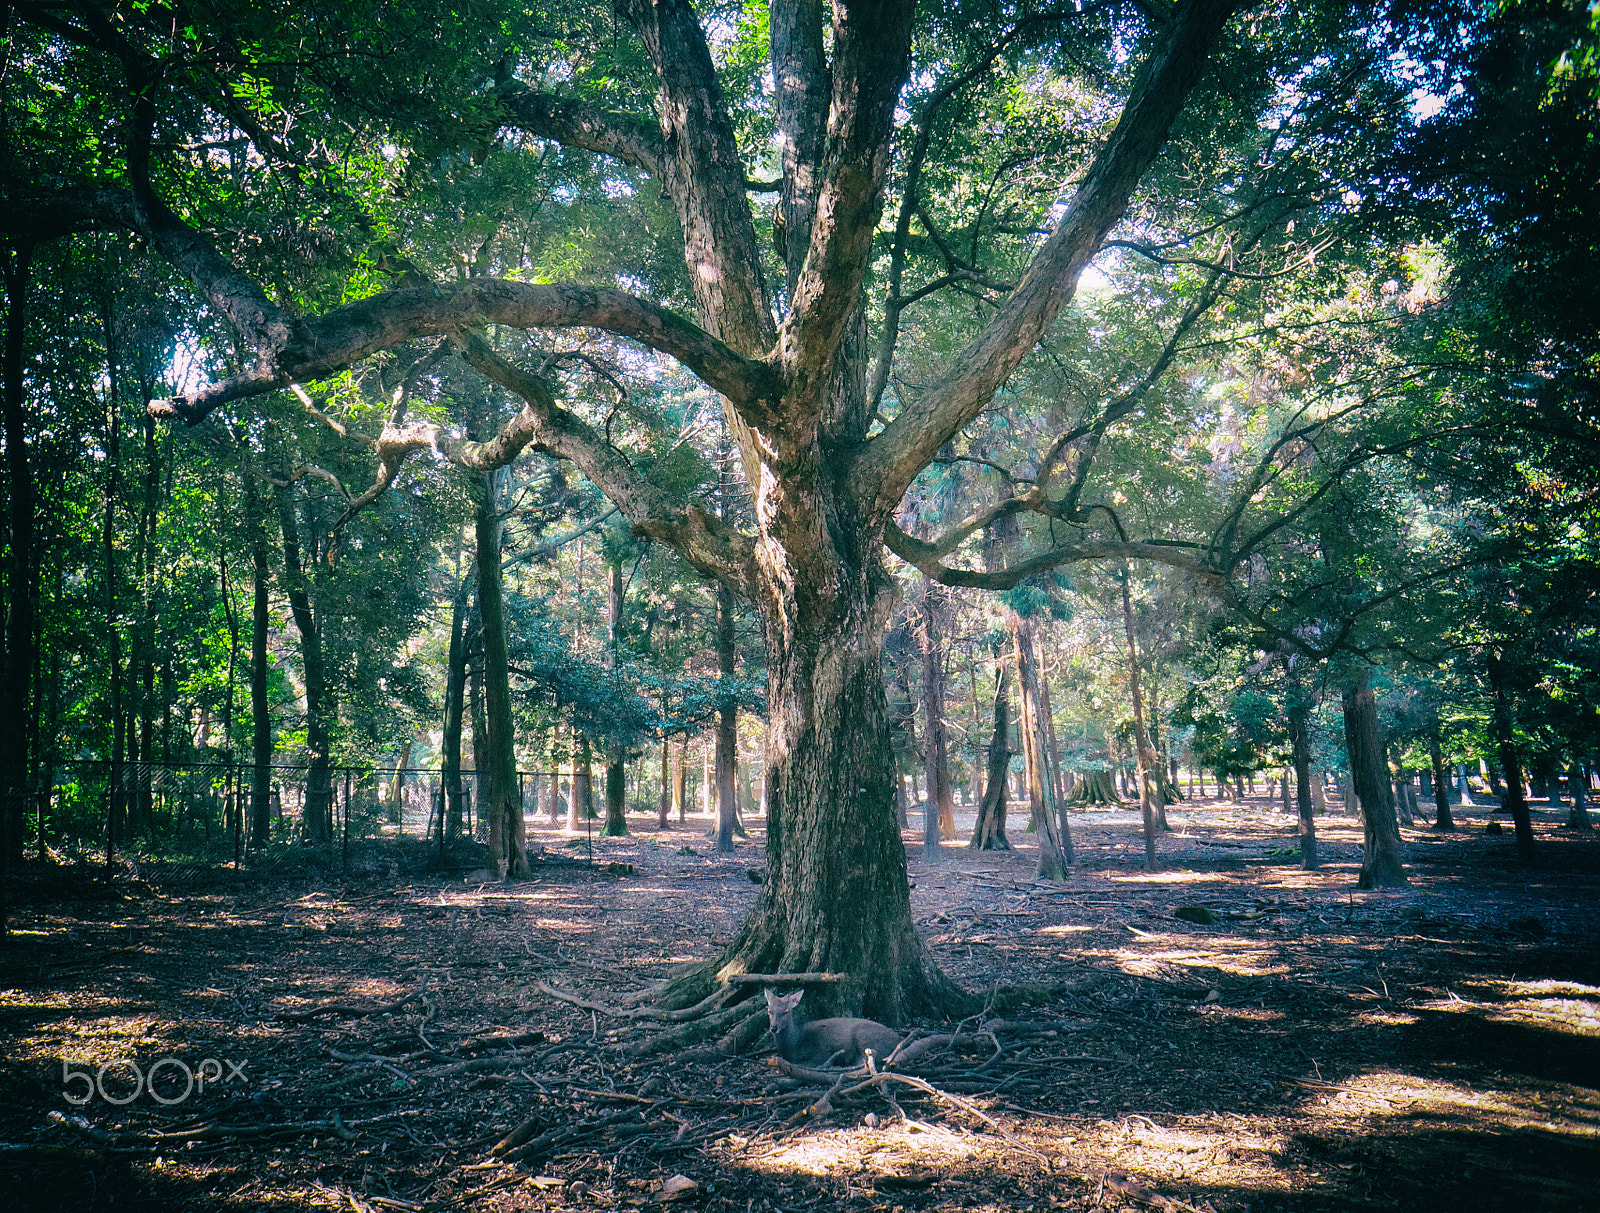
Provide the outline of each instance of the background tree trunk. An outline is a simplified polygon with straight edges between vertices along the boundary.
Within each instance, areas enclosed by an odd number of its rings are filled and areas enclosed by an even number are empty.
[[[460,839],[463,828],[463,808],[461,751],[465,703],[469,578],[459,577],[452,605],[451,628],[447,659],[441,750],[441,777],[444,819],[443,835],[449,841]]]
[[[1439,722],[1433,721],[1429,735],[1429,749],[1436,814],[1434,830],[1451,831],[1455,829],[1449,801],[1449,774],[1443,759],[1441,736]]]
[[[719,705],[715,738],[714,771],[716,817],[715,850],[721,853],[731,853],[734,849],[733,837],[737,821],[736,782],[738,704],[733,695],[732,682],[735,670],[734,600],[731,590],[719,582],[717,589],[716,648],[721,700]]]
[[[1572,803],[1569,813],[1568,827],[1588,831],[1593,827],[1587,812],[1588,773],[1586,764],[1581,760],[1573,763],[1569,768],[1569,787],[1571,791]]]
[[[1121,580],[1121,595],[1127,650],[1136,747],[1136,770],[1144,833],[1146,866],[1151,872],[1157,869],[1156,833],[1158,829],[1157,806],[1161,794],[1153,773],[1160,761],[1153,748],[1145,725],[1138,656],[1128,586],[1128,570],[1123,568]]]
[[[1524,794],[1521,758],[1515,743],[1511,704],[1501,655],[1492,649],[1487,652],[1487,667],[1493,695],[1492,722],[1501,765],[1504,771],[1505,787],[1501,809],[1511,813],[1514,821],[1516,844],[1519,855],[1524,861],[1533,861],[1537,855],[1531,823],[1531,813]]]
[[[1034,759],[1027,769],[1028,790],[1038,832],[1039,856],[1036,875],[1044,880],[1065,880],[1074,858],[1071,837],[1062,808],[1055,801],[1053,788],[1043,770],[1042,758],[1046,745],[1032,642],[1032,630],[1029,621],[1014,615],[1012,629],[1022,703],[1022,730],[1025,741],[1025,752],[1031,752]]]
[[[1315,871],[1319,865],[1315,824],[1315,806],[1312,793],[1312,776],[1310,768],[1309,723],[1311,704],[1298,685],[1292,685],[1289,694],[1289,719],[1292,751],[1296,785],[1301,868],[1306,871]]]
[[[258,533],[253,549],[252,588],[251,702],[252,723],[251,812],[250,846],[257,850],[271,841],[271,767],[273,752],[273,735],[268,674],[268,556],[265,538]]]
[[[26,432],[24,376],[27,345],[27,298],[31,275],[32,247],[25,244],[0,252],[6,293],[7,317],[3,351],[0,355],[0,415],[5,441],[7,508],[6,610],[3,663],[6,691],[0,711],[0,812],[5,813],[4,844],[7,861],[20,862],[31,756],[27,749],[37,642],[36,615],[37,572],[35,487]]]
[[[307,747],[309,760],[301,825],[308,839],[315,844],[329,844],[333,837],[333,788],[331,774],[331,726],[334,710],[325,677],[319,623],[315,616],[304,569],[292,486],[276,492],[284,556],[285,587],[300,640],[303,679],[307,708]]]
[[[663,831],[669,829],[669,816],[672,804],[672,789],[670,744],[667,736],[663,732],[660,750],[660,788],[658,802],[658,830]]]
[[[982,850],[1010,850],[1011,846],[1005,835],[1007,776],[1010,759],[1009,736],[1010,730],[1008,684],[1009,669],[1002,657],[997,662],[996,686],[993,713],[993,730],[988,748],[985,784],[970,847]]]
[[[1360,800],[1364,832],[1364,859],[1358,882],[1360,888],[1395,887],[1409,884],[1403,868],[1403,849],[1387,774],[1385,749],[1377,717],[1375,700],[1364,669],[1342,694],[1346,741],[1355,793]]]
[[[924,810],[924,859],[929,862],[941,861],[941,843],[947,819],[953,835],[954,807],[950,783],[946,733],[943,660],[937,614],[938,605],[932,583],[924,578],[918,602],[920,624],[918,640],[922,661],[922,683],[925,726],[924,767],[928,792]]]
[[[627,836],[626,747],[620,739],[608,738],[605,747],[606,770],[605,781],[606,815],[601,836]],[[607,615],[607,645],[604,660],[605,669],[616,669],[618,639],[623,603],[623,581],[621,563],[613,561],[608,572]]]

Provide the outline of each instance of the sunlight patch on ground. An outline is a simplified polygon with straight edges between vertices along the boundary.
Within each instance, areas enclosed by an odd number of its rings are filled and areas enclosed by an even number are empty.
[[[1224,874],[1186,871],[1166,871],[1134,875],[1122,875],[1108,874],[1113,883],[1126,884],[1176,884],[1229,883],[1230,878]]]
[[[769,1150],[742,1156],[753,1169],[776,1175],[789,1174],[825,1175],[861,1171],[881,1175],[918,1171],[964,1161],[992,1148],[994,1144],[972,1135],[937,1126],[922,1128],[898,1122],[875,1128],[860,1127],[822,1132],[794,1139]],[[736,1146],[742,1139],[724,1139]]]
[[[1075,933],[1083,933],[1095,931],[1097,927],[1086,925],[1054,925],[1037,928],[1034,933],[1041,936],[1059,937]]]
[[[1057,1173],[1078,1171],[1088,1182],[1096,1207],[1195,1208],[1169,1202],[1158,1189],[1198,1181],[1210,1188],[1225,1187],[1281,1196],[1294,1182],[1283,1165],[1286,1140],[1263,1123],[1250,1118],[1212,1114],[1177,1118],[1176,1125],[1165,1126],[1146,1116],[1130,1114],[1117,1119],[1082,1123],[1071,1127],[1072,1136],[1056,1137],[1054,1147],[1061,1150]],[[1032,1143],[1050,1150],[1046,1134],[1029,1134]]]
[[[1523,1024],[1581,1037],[1600,1037],[1600,991],[1578,983],[1548,980],[1528,983],[1494,983],[1495,992],[1511,996],[1507,1002],[1489,1002],[1464,999],[1452,992],[1448,998],[1432,1000],[1418,1005],[1429,1010],[1448,1013],[1477,1015],[1494,1022]]]
[[[1255,941],[1227,937],[1208,939],[1206,950],[1195,949],[1193,938],[1140,931],[1141,936],[1154,945],[1177,945],[1158,950],[1120,949],[1108,952],[1083,952],[1084,957],[1104,956],[1112,959],[1123,972],[1139,977],[1165,977],[1164,966],[1176,964],[1192,968],[1204,968],[1244,977],[1284,975],[1291,971],[1275,951],[1263,948]]]
[[[1395,1071],[1372,1071],[1337,1084],[1305,1082],[1300,1085],[1322,1094],[1305,1110],[1309,1119],[1400,1117],[1411,1123],[1434,1116],[1458,1124],[1466,1121],[1479,1131],[1502,1132],[1515,1129],[1536,1129],[1593,1139],[1598,1134],[1593,1118],[1558,1091],[1535,1098],[1519,1093],[1477,1090],[1466,1086]]]

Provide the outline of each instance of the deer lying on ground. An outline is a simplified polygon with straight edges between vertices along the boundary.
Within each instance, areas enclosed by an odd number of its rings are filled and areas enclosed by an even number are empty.
[[[812,1068],[827,1066],[854,1066],[862,1063],[864,1051],[870,1049],[879,1062],[889,1058],[901,1042],[901,1036],[883,1024],[867,1019],[842,1017],[821,1019],[802,1025],[795,1022],[794,1009],[803,997],[803,990],[787,995],[777,995],[769,988],[765,992],[771,1029],[777,1040],[779,1056],[792,1064]]]

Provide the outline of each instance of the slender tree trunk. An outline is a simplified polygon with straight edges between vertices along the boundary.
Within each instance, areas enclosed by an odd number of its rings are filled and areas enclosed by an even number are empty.
[[[1027,772],[1029,798],[1033,806],[1039,846],[1037,878],[1048,880],[1066,880],[1074,857],[1071,837],[1062,808],[1055,801],[1054,790],[1044,772],[1042,758],[1045,747],[1045,737],[1032,641],[1032,629],[1029,621],[1013,615],[1012,630],[1022,703],[1022,729],[1027,749],[1035,756]]]
[[[527,879],[531,874],[527,854],[525,819],[517,776],[514,724],[509,679],[509,658],[504,613],[500,546],[503,529],[498,489],[504,470],[482,474],[476,525],[478,611],[482,627],[481,677],[486,730],[485,763],[478,764],[479,814],[487,823],[488,852],[487,866],[503,879]]]
[[[330,726],[332,719],[332,705],[325,678],[320,632],[303,569],[298,522],[291,487],[279,490],[276,496],[284,553],[285,588],[301,643],[302,670],[307,706],[307,746],[309,758],[302,822],[307,838],[316,845],[331,843],[333,835],[333,788],[331,778]]]
[[[1460,788],[1459,802],[1462,807],[1475,807],[1468,779],[1467,767],[1464,762],[1457,764],[1457,770]]]
[[[601,832],[602,836],[627,836],[626,747],[620,738],[608,737],[605,742],[605,790],[606,816]],[[609,566],[607,588],[607,644],[604,657],[605,669],[614,670],[617,662],[617,650],[623,603],[623,579],[621,564],[613,561]]]
[[[734,602],[732,593],[724,584],[717,587],[716,649],[721,699],[718,710],[713,769],[715,788],[715,851],[730,854],[734,849],[733,839],[736,823],[737,702],[733,695],[732,686],[736,660],[734,624]]]
[[[924,809],[923,857],[925,861],[937,863],[942,860],[941,843],[947,818],[953,835],[954,810],[947,752],[943,664],[936,602],[931,582],[924,580],[918,603],[920,625],[918,638],[922,661],[922,683],[925,726],[924,768],[928,794]]]
[[[1124,568],[1121,583],[1121,596],[1125,629],[1136,745],[1136,767],[1145,842],[1146,869],[1153,871],[1157,868],[1156,834],[1158,829],[1156,802],[1160,794],[1152,773],[1159,759],[1152,746],[1145,725],[1138,656],[1133,624],[1127,572]]]
[[[586,736],[579,736],[577,743],[573,780],[573,799],[578,815],[578,825],[597,818],[593,796],[593,750],[591,740]]]
[[[660,758],[660,787],[658,803],[658,830],[663,831],[669,829],[669,817],[672,805],[672,788],[670,742],[668,738],[664,732],[661,739]]]
[[[453,842],[461,837],[463,828],[462,741],[465,706],[468,610],[471,579],[460,577],[458,572],[457,587],[452,604],[451,628],[447,659],[441,750],[441,777],[444,818],[444,838]]]
[[[993,728],[988,748],[985,784],[970,848],[984,850],[1011,850],[1011,845],[1005,835],[1006,801],[1006,779],[1010,759],[1009,736],[1010,731],[1008,681],[1009,668],[1002,659],[997,662],[996,690],[993,711]]]
[[[271,842],[271,766],[273,754],[273,731],[269,696],[268,643],[268,555],[265,536],[260,533],[257,517],[257,533],[253,544],[252,583],[251,699],[252,725],[250,846],[257,850]],[[248,469],[243,473],[246,478],[254,480]],[[253,487],[248,494],[255,496]]]
[[[109,649],[109,704],[113,733],[109,774],[108,865],[110,858],[110,845],[124,837],[125,793],[124,769],[126,738],[123,704],[123,674],[115,549],[115,508],[118,492],[121,429],[115,327],[108,311],[104,322],[108,347],[109,407],[107,457],[107,481],[102,532],[102,544],[106,582],[107,626]],[[20,838],[20,828],[14,832]]]
[[[1439,831],[1451,831],[1455,829],[1449,801],[1449,780],[1448,769],[1443,761],[1442,744],[1439,724],[1435,720],[1429,734],[1429,750],[1436,815],[1436,819],[1433,828]]]
[[[685,733],[680,739],[673,776],[673,799],[677,821],[680,826],[686,824],[687,800],[687,792],[688,737]]]
[[[463,797],[467,813],[466,832],[473,841],[485,840],[485,811],[490,799],[486,793],[490,764],[482,666],[484,656],[475,636],[468,659],[467,676],[467,713],[470,720],[473,776],[470,795]]]
[[[6,326],[0,362],[0,420],[3,424],[6,466],[7,545],[4,647],[3,664],[6,690],[0,712],[0,812],[4,812],[4,860],[14,863],[20,862],[31,757],[27,748],[37,641],[36,612],[37,572],[35,487],[26,431],[25,353],[27,346],[27,296],[33,249],[25,244],[0,252],[6,295]]]
[[[398,755],[394,776],[389,786],[386,802],[386,818],[391,824],[403,825],[404,805],[404,788],[406,776],[416,744],[416,738],[408,738]]]
[[[1505,779],[1505,791],[1501,808],[1512,813],[1519,856],[1525,861],[1533,861],[1537,855],[1531,823],[1531,814],[1523,789],[1523,774],[1520,755],[1515,743],[1511,704],[1501,655],[1492,649],[1487,652],[1487,668],[1493,696],[1492,720],[1498,752]]]
[[[1347,750],[1355,792],[1360,801],[1364,831],[1364,860],[1358,881],[1360,888],[1393,887],[1409,884],[1403,865],[1403,849],[1387,774],[1385,748],[1378,723],[1375,699],[1364,669],[1342,693]]]
[[[1289,717],[1291,746],[1295,776],[1301,868],[1306,871],[1318,870],[1319,863],[1315,823],[1315,805],[1313,795],[1313,779],[1310,767],[1309,731],[1311,703],[1298,686],[1291,686],[1289,698]]]

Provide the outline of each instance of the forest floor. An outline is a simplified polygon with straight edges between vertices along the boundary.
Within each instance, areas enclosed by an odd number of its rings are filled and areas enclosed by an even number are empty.
[[[1318,819],[1324,868],[1299,871],[1292,821],[1260,799],[1178,805],[1151,874],[1132,813],[1076,813],[1077,866],[1066,885],[1035,884],[1032,838],[1015,831],[1010,853],[946,848],[942,864],[923,863],[918,831],[907,832],[916,916],[938,960],[971,991],[1039,982],[1055,991],[986,1037],[973,1019],[925,1091],[902,1084],[832,1097],[833,1111],[807,1116],[821,1095],[768,1065],[769,1048],[732,1058],[707,1048],[647,1057],[625,1051],[652,1029],[550,997],[541,981],[613,1005],[683,963],[716,954],[758,894],[759,828],[730,857],[712,854],[703,819],[660,833],[642,817],[632,838],[593,841],[596,866],[545,862],[530,883],[483,886],[437,876],[162,889],[25,878],[14,892],[12,945],[0,952],[0,1204],[11,1209],[558,1210],[681,1207],[742,1213],[764,1210],[1451,1210],[1600,1210],[1600,839],[1564,829],[1565,809],[1535,807],[1539,863],[1519,864],[1509,835],[1486,837],[1490,809],[1457,810],[1458,834],[1407,830],[1410,888],[1359,893],[1360,824],[1336,811]],[[547,856],[575,853],[569,835],[540,831]],[[1210,925],[1175,918],[1179,906],[1209,908]],[[490,1152],[520,1125],[522,1145]]]

